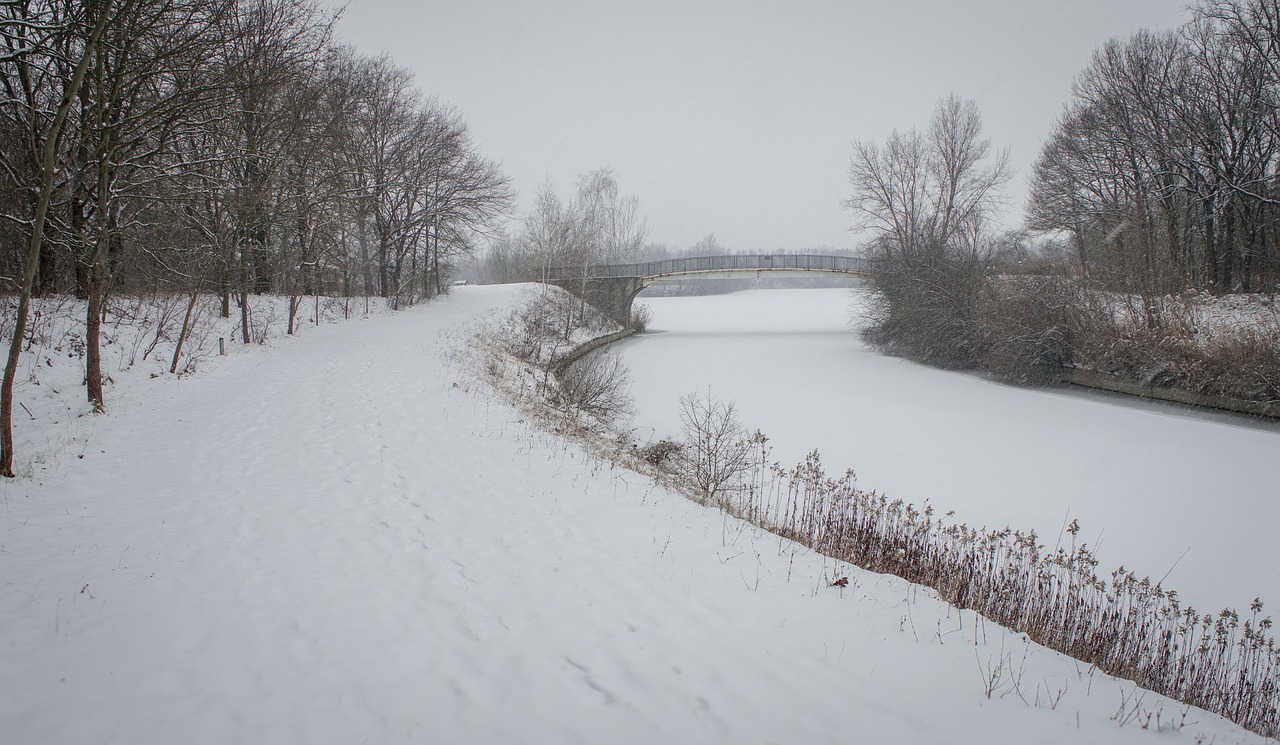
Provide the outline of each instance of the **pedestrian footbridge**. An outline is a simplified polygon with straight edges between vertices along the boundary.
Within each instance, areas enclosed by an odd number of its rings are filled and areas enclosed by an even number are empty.
[[[816,273],[859,276],[868,276],[873,273],[871,261],[863,257],[797,254],[772,255],[728,255],[678,258],[639,263],[547,268],[535,280],[561,287],[593,305],[627,329],[631,328],[632,303],[637,294],[655,281],[682,276],[697,276],[705,278],[722,278],[739,277],[745,273],[808,276]]]

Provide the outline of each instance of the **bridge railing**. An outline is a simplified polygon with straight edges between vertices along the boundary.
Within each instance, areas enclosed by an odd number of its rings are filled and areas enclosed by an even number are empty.
[[[610,277],[657,277],[680,274],[723,271],[805,270],[865,274],[871,270],[871,261],[862,257],[795,254],[772,255],[733,255],[679,258],[639,263],[600,265],[588,267],[554,267],[546,269],[545,278],[550,279],[571,279],[586,276],[595,278]]]

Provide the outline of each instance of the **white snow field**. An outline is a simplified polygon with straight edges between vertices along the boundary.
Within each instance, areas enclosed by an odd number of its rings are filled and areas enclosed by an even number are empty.
[[[114,389],[111,412],[48,435],[64,444],[38,472],[0,485],[0,741],[17,745],[73,743],[1038,743],[1260,743],[1264,740],[1218,718],[1139,690],[956,611],[905,582],[840,566],[585,456],[579,449],[536,431],[448,354],[478,321],[501,313],[520,293],[519,287],[464,287],[445,300],[398,314],[326,326],[207,362],[190,378],[131,378]],[[950,483],[985,482],[988,471],[950,473]],[[1090,465],[1063,462],[1048,480]],[[907,409],[901,429],[922,422],[921,412]],[[775,374],[768,360],[740,376]],[[953,417],[971,415],[964,401],[950,403]],[[848,589],[829,588],[830,579],[848,574]],[[53,427],[45,415],[20,427]]]
[[[632,369],[636,437],[679,433],[679,396],[710,387],[714,396],[735,403],[743,423],[770,436],[775,459],[790,467],[818,448],[830,474],[854,468],[860,486],[920,504],[928,498],[940,515],[954,509],[956,520],[979,526],[1033,529],[1052,549],[1071,518],[1081,521],[1081,537],[1095,547],[1107,574],[1121,564],[1166,585],[1203,613],[1229,606],[1243,612],[1258,595],[1272,612],[1280,608],[1280,424],[1079,389],[1035,389],[1000,385],[973,374],[943,371],[874,352],[861,342],[849,321],[865,307],[866,290],[817,289],[813,290],[755,290],[720,296],[640,299],[653,310],[652,331],[616,345]]]

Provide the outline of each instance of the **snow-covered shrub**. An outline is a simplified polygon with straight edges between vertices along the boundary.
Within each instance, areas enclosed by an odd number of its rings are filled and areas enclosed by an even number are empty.
[[[1175,296],[1148,297],[1081,292],[1082,301],[1092,303],[1091,324],[1081,328],[1077,336],[1076,364],[1085,368],[1114,375],[1143,384],[1179,388],[1199,393],[1253,401],[1280,401],[1280,315],[1264,296],[1213,296],[1206,293],[1190,292]]]
[[[611,431],[616,421],[631,414],[634,406],[630,396],[630,370],[619,357],[607,354],[583,354],[594,339],[622,329],[589,304],[583,309],[581,300],[559,287],[542,286],[532,289],[501,322],[489,325],[477,336],[478,348],[486,350],[482,365],[489,382],[521,408],[550,423],[555,430],[589,439],[597,435],[615,434]]]
[[[984,331],[986,338],[984,364],[987,370],[1006,381],[1028,384],[1056,381],[1061,369],[1075,362],[1075,348],[1084,320],[1078,301],[1078,290],[1068,278],[1057,276],[1027,276],[1009,278],[994,282],[983,308]]]
[[[559,398],[561,402],[575,410],[588,414],[603,422],[608,423],[633,412],[633,402],[629,395],[630,385],[630,370],[617,355],[596,353],[587,355],[568,366],[559,376]]]
[[[682,448],[680,444],[671,440],[663,438],[638,448],[638,454],[644,462],[656,468],[665,469],[677,460]]]
[[[965,369],[981,366],[986,338],[982,322],[983,297],[987,287],[987,269],[976,257],[957,255],[923,258],[885,255],[876,259],[877,270],[872,279],[876,292],[872,299],[863,338],[883,350],[925,363],[948,369]]]
[[[558,287],[543,285],[531,291],[524,301],[515,307],[497,331],[508,353],[522,361],[539,364],[551,364],[577,345],[603,333],[616,330],[620,328],[597,309]]]
[[[631,326],[632,330],[638,333],[643,333],[652,321],[653,317],[653,313],[650,307],[646,305],[637,303],[633,304],[631,318]]]

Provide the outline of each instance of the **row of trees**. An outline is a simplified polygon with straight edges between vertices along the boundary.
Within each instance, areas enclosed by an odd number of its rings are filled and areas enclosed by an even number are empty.
[[[1280,281],[1280,0],[1202,0],[1184,27],[1164,34],[1143,31],[1100,48],[1076,81],[1071,101],[1055,126],[1032,174],[1027,223],[1031,229],[1062,231],[1070,236],[1077,269],[1091,280],[1123,290],[1162,293],[1190,287],[1220,292],[1273,290]]]
[[[98,330],[109,294],[160,291],[217,292],[225,315],[240,306],[244,342],[250,339],[247,296],[253,292],[291,295],[290,331],[302,294],[378,294],[396,305],[439,293],[450,271],[509,206],[512,192],[499,167],[479,154],[459,113],[415,89],[411,74],[385,57],[369,58],[337,44],[332,36],[334,17],[313,0],[5,0],[0,8],[0,291],[20,299],[2,395],[0,473],[12,475],[12,386],[31,296],[72,292],[86,300],[86,378],[89,401],[103,407]]]

